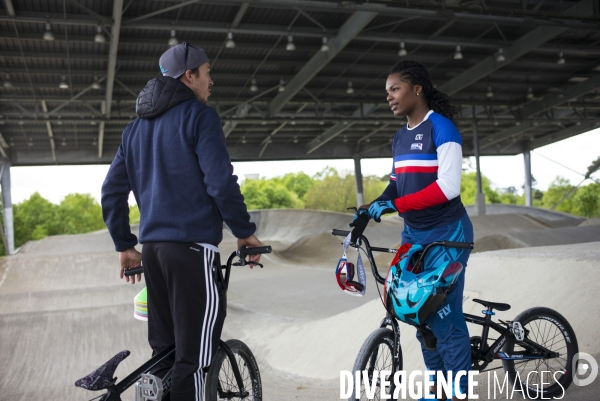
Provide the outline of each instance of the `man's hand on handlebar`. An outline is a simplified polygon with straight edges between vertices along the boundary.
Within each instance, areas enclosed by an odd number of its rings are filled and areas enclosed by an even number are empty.
[[[237,244],[238,250],[243,246],[245,246],[249,248],[262,246],[262,244],[254,234],[249,237],[237,240]],[[248,255],[247,258],[249,262],[254,262],[256,263],[260,262],[261,255],[260,254],[256,255]],[[251,263],[250,268],[255,266]]]
[[[120,272],[120,278],[122,279],[124,276],[124,271],[127,269],[136,267],[141,266],[142,259],[142,255],[133,247],[122,252],[119,252]],[[131,283],[135,284],[137,276],[137,282],[141,282],[141,274],[131,276]],[[126,281],[130,283],[130,277],[125,276]]]

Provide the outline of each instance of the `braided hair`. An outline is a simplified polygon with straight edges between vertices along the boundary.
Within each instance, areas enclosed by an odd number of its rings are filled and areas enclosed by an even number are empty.
[[[440,114],[449,119],[456,125],[459,124],[454,120],[454,116],[458,114],[456,108],[450,104],[447,95],[433,87],[428,71],[423,65],[415,61],[408,60],[404,60],[397,63],[390,68],[388,75],[399,74],[401,79],[409,82],[413,85],[419,85],[423,88],[423,92],[429,108],[435,112]]]

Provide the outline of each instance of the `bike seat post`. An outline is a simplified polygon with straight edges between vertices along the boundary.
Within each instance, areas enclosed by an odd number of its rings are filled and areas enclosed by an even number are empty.
[[[482,331],[482,337],[481,335],[482,341],[481,345],[482,347],[482,351],[488,351],[483,349],[484,347],[487,348],[486,346],[489,332],[489,327],[488,323],[491,322],[492,316],[495,315],[491,306],[488,306],[486,309],[481,312],[485,315],[485,319],[486,325],[483,326]]]

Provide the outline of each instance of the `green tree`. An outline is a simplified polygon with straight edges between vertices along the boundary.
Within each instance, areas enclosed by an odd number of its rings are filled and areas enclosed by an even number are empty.
[[[589,218],[599,216],[600,214],[600,185],[595,183],[579,188],[574,196],[574,202],[576,206],[578,211],[581,215]]]
[[[105,227],[103,220],[101,207],[95,199],[89,194],[82,194],[74,193],[66,196],[61,202],[58,209],[60,218],[59,230],[61,234],[72,234],[83,233],[101,229]]]
[[[389,175],[383,178],[375,176],[369,176],[363,177],[363,183],[364,199],[365,203],[370,203],[375,199],[379,197],[386,188],[389,182]]]
[[[60,230],[58,206],[43,198],[40,194],[36,192],[28,199],[13,206],[15,247],[19,247],[27,241],[41,239],[48,235],[60,234]]]
[[[320,210],[326,210],[342,212],[348,212],[347,208],[355,206],[356,202],[356,190],[354,176],[347,174],[342,177],[334,168],[328,167],[321,172],[315,175],[315,183],[308,191],[305,196],[305,202],[306,208]]]
[[[245,180],[241,187],[241,191],[244,196],[246,205],[250,209],[292,208],[303,208],[302,202],[294,192],[290,190],[279,180],[272,179],[268,180],[264,179],[253,179],[251,180]]]
[[[570,191],[575,187],[570,182],[570,181],[558,175],[550,185],[548,189],[544,194],[542,201],[542,205],[544,208],[551,209]],[[575,202],[575,192],[561,201],[558,205],[555,210],[567,213],[579,215],[579,211]]]
[[[130,224],[135,224],[140,222],[140,213],[137,203],[136,205],[130,206],[129,209],[129,216]]]
[[[294,192],[298,197],[298,198],[303,199],[308,190],[314,185],[314,179],[309,176],[303,172],[296,173],[298,174],[289,173],[283,176],[281,180],[287,189]]]
[[[477,192],[476,175],[475,171],[468,173],[462,173],[461,188],[460,193],[462,202],[466,205],[470,205],[475,203],[475,196]],[[502,199],[500,195],[495,190],[491,188],[491,184],[488,178],[483,175],[481,176],[482,186],[482,191],[485,195],[486,199],[486,203],[501,203]]]

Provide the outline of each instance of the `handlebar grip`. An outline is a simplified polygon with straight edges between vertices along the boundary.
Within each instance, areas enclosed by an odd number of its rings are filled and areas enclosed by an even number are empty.
[[[473,249],[474,247],[474,243],[472,242],[460,242],[448,241],[444,241],[444,246],[447,247],[451,247],[469,249]]]
[[[237,253],[239,257],[244,258],[249,255],[256,255],[260,254],[271,253],[272,251],[272,247],[270,246],[263,246],[259,247],[254,247],[248,248],[242,247]]]
[[[132,268],[126,269],[125,268],[124,275],[128,277],[133,275],[138,274],[144,273],[144,271],[143,266]]]
[[[350,231],[334,229],[332,229],[332,235],[339,236],[347,237],[350,233]]]

